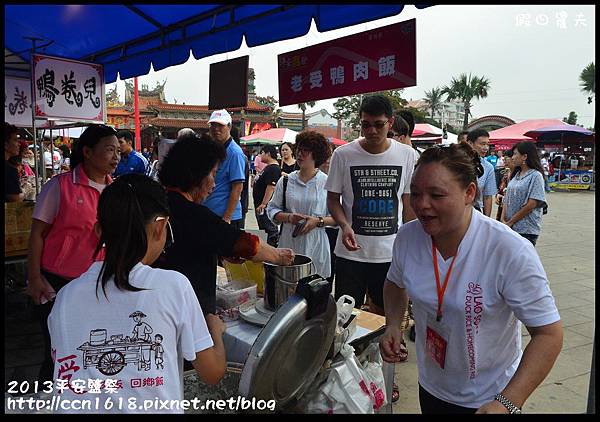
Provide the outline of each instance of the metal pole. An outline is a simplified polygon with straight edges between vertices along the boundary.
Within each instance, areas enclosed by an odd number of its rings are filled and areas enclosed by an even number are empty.
[[[32,114],[32,130],[33,134],[34,156],[34,166],[36,170],[35,180],[36,192],[36,198],[39,193],[41,188],[39,185],[39,179],[40,173],[38,155],[40,152],[38,149],[36,132],[35,115],[35,105],[33,102],[33,96],[35,88],[35,84],[33,70],[33,54],[35,54],[36,46],[36,41],[42,38],[30,37],[24,37],[32,40],[32,46],[30,60],[30,71],[32,102],[31,112]]]

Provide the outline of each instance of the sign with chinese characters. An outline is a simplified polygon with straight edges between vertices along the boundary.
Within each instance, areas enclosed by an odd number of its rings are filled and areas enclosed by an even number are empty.
[[[22,79],[5,77],[5,121],[18,127],[31,127],[32,123],[31,104],[32,104],[31,87],[31,81],[28,79]]]
[[[281,106],[363,93],[403,88],[416,85],[416,20],[412,19],[407,21],[356,34],[286,53],[278,55],[279,85],[279,105]]]
[[[82,62],[73,60],[42,55],[33,55],[34,91],[33,95],[35,107],[35,117],[45,119],[60,119],[74,121],[97,122],[105,122],[106,115],[103,66],[99,64]]]

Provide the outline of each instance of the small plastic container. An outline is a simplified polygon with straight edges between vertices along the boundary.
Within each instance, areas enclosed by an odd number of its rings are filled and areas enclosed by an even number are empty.
[[[222,284],[218,283],[216,291],[216,306],[224,310],[229,310],[238,308],[242,304],[249,302],[256,302],[257,294],[256,284],[250,284],[244,281],[232,281]]]

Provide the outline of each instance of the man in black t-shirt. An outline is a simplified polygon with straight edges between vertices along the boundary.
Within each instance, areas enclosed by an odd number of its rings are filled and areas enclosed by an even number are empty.
[[[17,169],[8,161],[11,157],[19,155],[19,149],[18,130],[15,126],[5,122],[5,202],[18,202],[23,201],[23,195],[20,185],[20,181]]]
[[[267,216],[265,209],[273,194],[277,182],[281,176],[281,169],[277,160],[277,151],[275,147],[271,145],[264,145],[260,151],[260,156],[263,163],[268,164],[255,180],[253,190],[253,197],[257,222],[260,229],[267,233],[267,243],[274,247],[278,247],[279,233],[278,228]]]

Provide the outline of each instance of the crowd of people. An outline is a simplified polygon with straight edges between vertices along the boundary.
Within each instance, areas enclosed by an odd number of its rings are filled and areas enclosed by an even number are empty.
[[[226,360],[222,340],[224,325],[216,315],[216,275],[219,258],[292,265],[296,253],[310,257],[319,275],[328,279],[335,298],[350,294],[357,305],[386,316],[386,331],[380,343],[383,359],[399,363],[409,357],[402,333],[410,299],[415,322],[421,410],[425,413],[516,413],[549,372],[562,346],[562,327],[548,281],[535,247],[547,208],[544,185],[545,173],[534,143],[522,141],[503,154],[489,154],[489,135],[484,129],[461,133],[459,144],[433,146],[420,153],[412,146],[413,116],[405,111],[395,112],[386,96],[364,96],[359,111],[362,138],[334,149],[324,136],[311,130],[299,133],[293,144],[261,145],[254,159],[242,150],[228,110],[215,110],[209,119],[209,134],[181,131],[157,164],[156,147],[149,160],[133,149],[131,133],[102,125],[90,125],[73,146],[67,171],[51,178],[38,195],[33,215],[28,262],[28,291],[38,309],[46,346],[40,381],[64,378],[63,359],[72,359],[79,368],[78,378],[97,378],[96,367],[80,360],[77,351],[102,330],[118,334],[132,332],[125,340],[142,348],[138,365],[125,365],[121,378],[160,377],[169,381],[151,393],[162,398],[181,399],[183,370],[192,366],[206,383],[217,383],[224,374]],[[20,153],[17,132],[5,125],[5,149],[7,188],[20,174],[8,161]],[[267,233],[267,242],[244,230],[250,189],[259,228]],[[120,394],[144,398],[150,392],[123,384]],[[530,331],[532,341],[521,351],[521,323]],[[22,192],[14,186],[6,191],[6,201],[22,200]],[[496,218],[490,218],[494,199],[500,208]],[[392,400],[399,398],[396,385]]]

